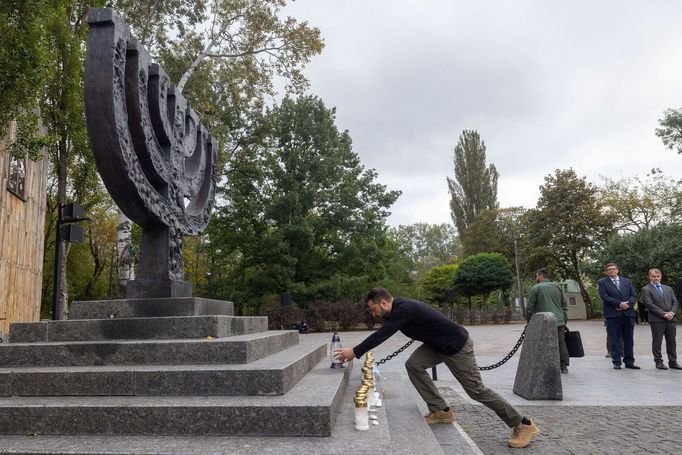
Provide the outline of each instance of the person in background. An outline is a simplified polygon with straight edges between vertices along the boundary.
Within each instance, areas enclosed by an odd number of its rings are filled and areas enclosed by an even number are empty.
[[[633,350],[634,340],[634,305],[637,299],[637,294],[629,278],[619,276],[618,266],[614,263],[608,263],[605,267],[606,276],[598,281],[599,295],[603,303],[604,315],[606,319],[613,365],[613,369],[621,369],[621,353],[619,347],[619,341],[622,336],[624,346],[623,361],[627,369],[641,369],[635,363]]]
[[[654,268],[649,271],[650,284],[642,288],[641,296],[650,313],[650,324],[652,335],[652,351],[656,368],[663,370],[668,369],[663,362],[661,349],[663,336],[666,341],[666,350],[669,368],[677,370],[682,370],[681,366],[677,363],[676,350],[676,323],[679,303],[671,287],[661,284],[662,272]]]
[[[546,268],[541,268],[536,271],[536,284],[530,288],[528,296],[528,302],[526,310],[526,317],[529,322],[533,314],[540,312],[550,312],[554,314],[556,321],[559,350],[559,356],[561,373],[568,374],[569,356],[565,340],[565,336],[568,306],[560,286],[554,282],[550,281],[550,274]]]

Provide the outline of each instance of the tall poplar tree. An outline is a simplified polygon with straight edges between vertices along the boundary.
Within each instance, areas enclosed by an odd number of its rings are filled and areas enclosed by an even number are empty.
[[[486,165],[486,150],[485,143],[481,140],[478,132],[474,130],[464,130],[460,136],[454,151],[454,167],[455,179],[447,178],[448,186],[451,197],[450,205],[452,218],[461,239],[465,237],[468,227],[478,213],[484,210],[498,207],[497,194],[498,172],[493,164]]]

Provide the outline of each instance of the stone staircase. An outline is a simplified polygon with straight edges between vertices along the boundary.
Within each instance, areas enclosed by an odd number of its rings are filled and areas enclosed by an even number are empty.
[[[71,310],[72,320],[11,324],[8,342],[0,345],[0,434],[93,435],[137,435],[330,436],[339,409],[350,369],[330,369],[326,343],[301,342],[296,331],[268,331],[266,317],[234,317],[232,303],[196,298],[177,298],[84,302],[73,302]]]

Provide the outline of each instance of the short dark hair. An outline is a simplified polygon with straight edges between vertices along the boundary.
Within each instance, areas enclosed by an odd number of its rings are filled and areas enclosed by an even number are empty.
[[[610,267],[614,267],[618,268],[617,264],[614,263],[614,262],[610,262],[606,264],[604,268],[605,270],[609,268]]]
[[[544,268],[537,269],[536,274],[539,275],[540,275],[546,279],[548,279],[550,278],[550,274],[547,268],[546,267],[542,267]]]
[[[379,304],[381,300],[392,300],[393,296],[389,292],[389,291],[384,288],[380,287],[376,287],[371,289],[368,293],[366,298],[366,302],[371,302],[375,304]]]

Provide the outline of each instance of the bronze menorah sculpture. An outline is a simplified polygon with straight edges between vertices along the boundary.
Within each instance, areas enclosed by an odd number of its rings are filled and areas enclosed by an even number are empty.
[[[91,8],[88,21],[90,28],[85,68],[85,105],[87,128],[97,168],[108,191],[121,210],[133,221],[142,227],[143,234],[137,278],[128,285],[128,298],[159,297],[191,297],[191,285],[184,280],[182,253],[183,235],[197,235],[208,225],[214,201],[216,146],[210,135],[184,97],[175,88],[162,68],[152,60],[147,50],[131,36],[127,25],[109,8]]]

